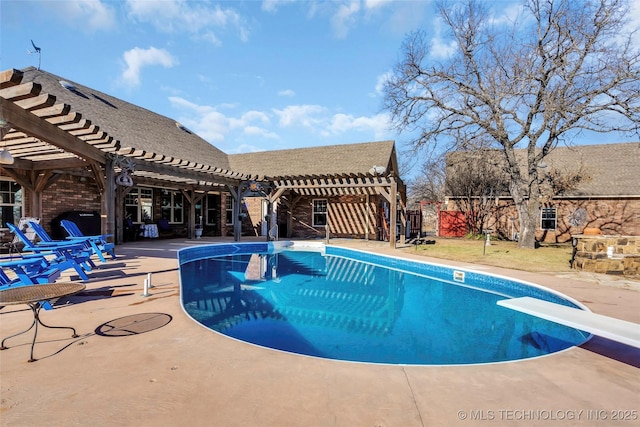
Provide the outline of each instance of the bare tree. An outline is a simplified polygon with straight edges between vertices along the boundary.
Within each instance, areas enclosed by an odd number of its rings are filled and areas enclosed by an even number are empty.
[[[484,147],[487,141],[501,152],[507,166],[510,194],[517,208],[520,225],[520,247],[534,248],[537,219],[541,200],[537,165],[560,143],[568,143],[583,130],[602,132],[638,132],[640,128],[640,73],[638,48],[632,41],[633,33],[626,31],[627,2],[623,0],[527,0],[519,15],[508,24],[501,23],[491,13],[487,2],[469,0],[463,5],[438,4],[439,13],[455,45],[454,52],[444,61],[438,63],[430,53],[430,45],[423,30],[408,35],[402,48],[403,57],[385,87],[385,106],[390,112],[397,130],[418,133],[411,143],[414,147],[439,145],[448,151]],[[521,164],[515,155],[518,148],[526,151],[526,161]]]
[[[413,206],[423,200],[434,202],[444,200],[445,192],[445,178],[446,176],[444,155],[437,158],[430,158],[423,163],[418,174],[407,183],[409,201]]]
[[[458,209],[464,213],[468,232],[480,236],[488,226],[488,221],[491,213],[497,206],[496,200],[508,192],[508,178],[505,174],[502,163],[496,160],[496,150],[476,150],[472,152],[459,152],[451,153],[447,156],[446,191],[450,195],[456,195],[455,201]]]

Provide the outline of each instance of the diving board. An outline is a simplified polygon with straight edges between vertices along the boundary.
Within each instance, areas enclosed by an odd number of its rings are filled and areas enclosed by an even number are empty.
[[[530,297],[515,298],[497,301],[498,305],[584,331],[592,334],[635,347],[640,349],[640,324],[626,321],[598,314],[588,311],[570,307]]]

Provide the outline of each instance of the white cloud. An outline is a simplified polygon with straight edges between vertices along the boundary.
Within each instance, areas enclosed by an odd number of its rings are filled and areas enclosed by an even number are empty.
[[[270,119],[268,115],[263,112],[252,110],[242,114],[239,118],[229,118],[229,125],[231,129],[243,129],[247,127],[252,123],[259,123],[263,125],[270,125]]]
[[[523,17],[524,8],[524,4],[516,3],[508,5],[507,7],[500,7],[501,5],[497,8],[498,14],[493,15],[489,23],[495,25],[512,25],[522,17]]]
[[[146,49],[136,47],[123,54],[126,67],[122,74],[122,78],[125,83],[131,86],[137,86],[140,82],[140,74],[143,67],[151,65],[160,65],[166,68],[172,67],[179,62],[166,50],[153,47]]]
[[[630,8],[629,13],[627,17],[628,21],[626,30],[631,32],[636,31],[633,35],[636,45],[640,43],[640,2],[636,1],[630,2]]]
[[[343,114],[337,114],[333,116],[330,126],[327,128],[326,132],[334,135],[343,134],[352,131],[364,132],[365,133],[373,131],[375,139],[379,139],[386,138],[389,133],[390,125],[389,115],[385,114],[379,114],[369,117],[355,117],[351,115]]]
[[[293,97],[296,95],[295,91],[294,91],[290,89],[285,89],[287,90],[282,90],[278,92],[278,96],[285,97]]]
[[[360,9],[360,5],[359,1],[351,1],[350,3],[339,5],[338,10],[331,18],[331,22],[334,34],[337,38],[344,38],[347,36],[351,26],[355,24],[356,20],[356,15]]]
[[[248,126],[243,129],[243,131],[247,136],[258,137],[269,139],[281,139],[277,133],[271,132],[266,129],[256,126]]]
[[[263,0],[262,4],[261,9],[266,12],[276,12],[279,7],[288,4],[293,3],[297,0]]]
[[[393,77],[393,73],[390,71],[388,71],[378,76],[375,88],[375,94],[379,96],[383,96],[384,94],[384,88],[387,81]]]
[[[213,45],[218,47],[222,46],[222,42],[213,31],[206,31],[199,36],[200,39]]]
[[[358,132],[371,135],[369,136],[377,139],[388,137],[390,126],[390,121],[387,114],[378,114],[370,117],[364,116],[357,117],[353,115],[340,113],[331,115],[328,109],[324,107],[316,105],[293,105],[280,110],[274,109],[273,111],[279,118],[279,126],[283,128],[303,127],[306,128],[314,134],[326,137],[347,134],[351,132]]]
[[[279,126],[284,127],[301,126],[311,128],[315,128],[321,124],[323,120],[322,114],[326,112],[326,108],[316,105],[294,105],[292,106],[288,106],[281,110],[275,109],[271,110],[279,117]]]
[[[241,41],[248,41],[250,31],[244,19],[234,10],[230,8],[223,8],[219,5],[212,6],[205,2],[188,2],[181,0],[147,1],[128,0],[129,17],[140,22],[148,22],[155,26],[158,30],[168,32],[188,32],[198,35],[202,39],[210,42],[215,45],[221,45],[220,37],[215,33],[214,29],[222,31],[230,29],[236,31]]]
[[[357,116],[346,114],[332,114],[327,108],[317,105],[291,105],[284,108],[267,111],[251,110],[237,114],[235,109],[225,112],[221,111],[227,107],[223,105],[214,106],[200,105],[180,97],[169,97],[170,103],[182,113],[177,120],[191,130],[227,153],[253,152],[262,149],[275,149],[273,141],[283,142],[280,132],[291,131],[298,142],[315,138],[332,138],[345,135],[372,140],[389,138],[389,119],[387,114],[379,114],[372,116]]]
[[[440,17],[433,20],[434,34],[431,40],[431,48],[430,55],[435,58],[444,59],[449,57],[453,55],[456,50],[457,46],[455,40],[450,40],[448,41],[443,38],[442,31],[443,23]]]
[[[41,4],[52,9],[56,15],[60,16],[67,22],[81,25],[83,29],[90,30],[104,30],[112,28],[116,25],[115,12],[113,8],[108,3],[97,0],[68,0],[60,2],[44,2]],[[35,3],[33,7],[38,7]]]
[[[185,99],[180,97],[173,96],[169,97],[169,101],[175,106],[181,109],[185,110],[190,110],[198,114],[202,115],[206,114],[211,111],[214,111],[214,108],[209,106],[201,106]]]
[[[384,6],[392,3],[392,0],[364,0],[364,4],[366,9],[378,9]]]
[[[242,113],[239,117],[235,117],[221,113],[219,109],[225,109],[233,106],[223,104],[217,107],[197,104],[180,97],[170,97],[169,100],[173,106],[187,113],[178,120],[183,124],[203,138],[212,143],[223,143],[228,141],[229,134],[236,132],[252,137],[259,137],[265,139],[279,139],[278,134],[266,128],[272,124],[269,115],[260,111],[252,110]],[[239,152],[237,147],[228,152]]]

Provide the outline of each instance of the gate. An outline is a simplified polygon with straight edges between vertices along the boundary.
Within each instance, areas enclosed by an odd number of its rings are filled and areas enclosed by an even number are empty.
[[[439,221],[439,236],[444,237],[464,237],[467,233],[466,217],[462,211],[439,211],[438,215]]]

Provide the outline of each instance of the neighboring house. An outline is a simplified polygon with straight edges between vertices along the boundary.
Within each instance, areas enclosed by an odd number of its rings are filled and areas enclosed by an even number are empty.
[[[547,177],[538,223],[537,240],[548,242],[565,242],[570,240],[572,235],[581,234],[585,228],[599,229],[602,234],[636,236],[640,235],[640,142],[627,143],[565,146],[555,148],[539,166],[539,175]],[[485,224],[486,228],[499,235],[510,239],[517,238],[518,229],[517,212],[509,195],[503,190],[490,196],[495,200],[490,209],[490,214]],[[448,194],[443,208],[450,215],[464,217],[465,213],[459,210],[462,204],[460,194]],[[456,152],[448,159],[447,175],[451,175],[464,153]],[[494,152],[489,157],[495,167],[495,159],[500,159],[501,153]],[[477,196],[478,203],[482,196]]]
[[[394,141],[388,141],[229,155],[218,149],[176,121],[93,89],[41,70],[31,67],[21,71],[10,69],[0,73],[0,100],[2,123],[2,149],[12,154],[13,164],[0,156],[0,189],[3,227],[6,222],[17,222],[21,216],[39,217],[49,232],[56,233],[56,221],[73,211],[94,212],[101,231],[115,235],[118,243],[123,241],[128,227],[161,222],[169,225],[173,234],[194,237],[196,227],[203,227],[205,235],[232,235],[238,240],[241,235],[253,235],[308,238],[325,236],[327,224],[332,236],[389,240],[393,245],[398,231],[391,223],[403,223],[405,187],[399,176]]]

